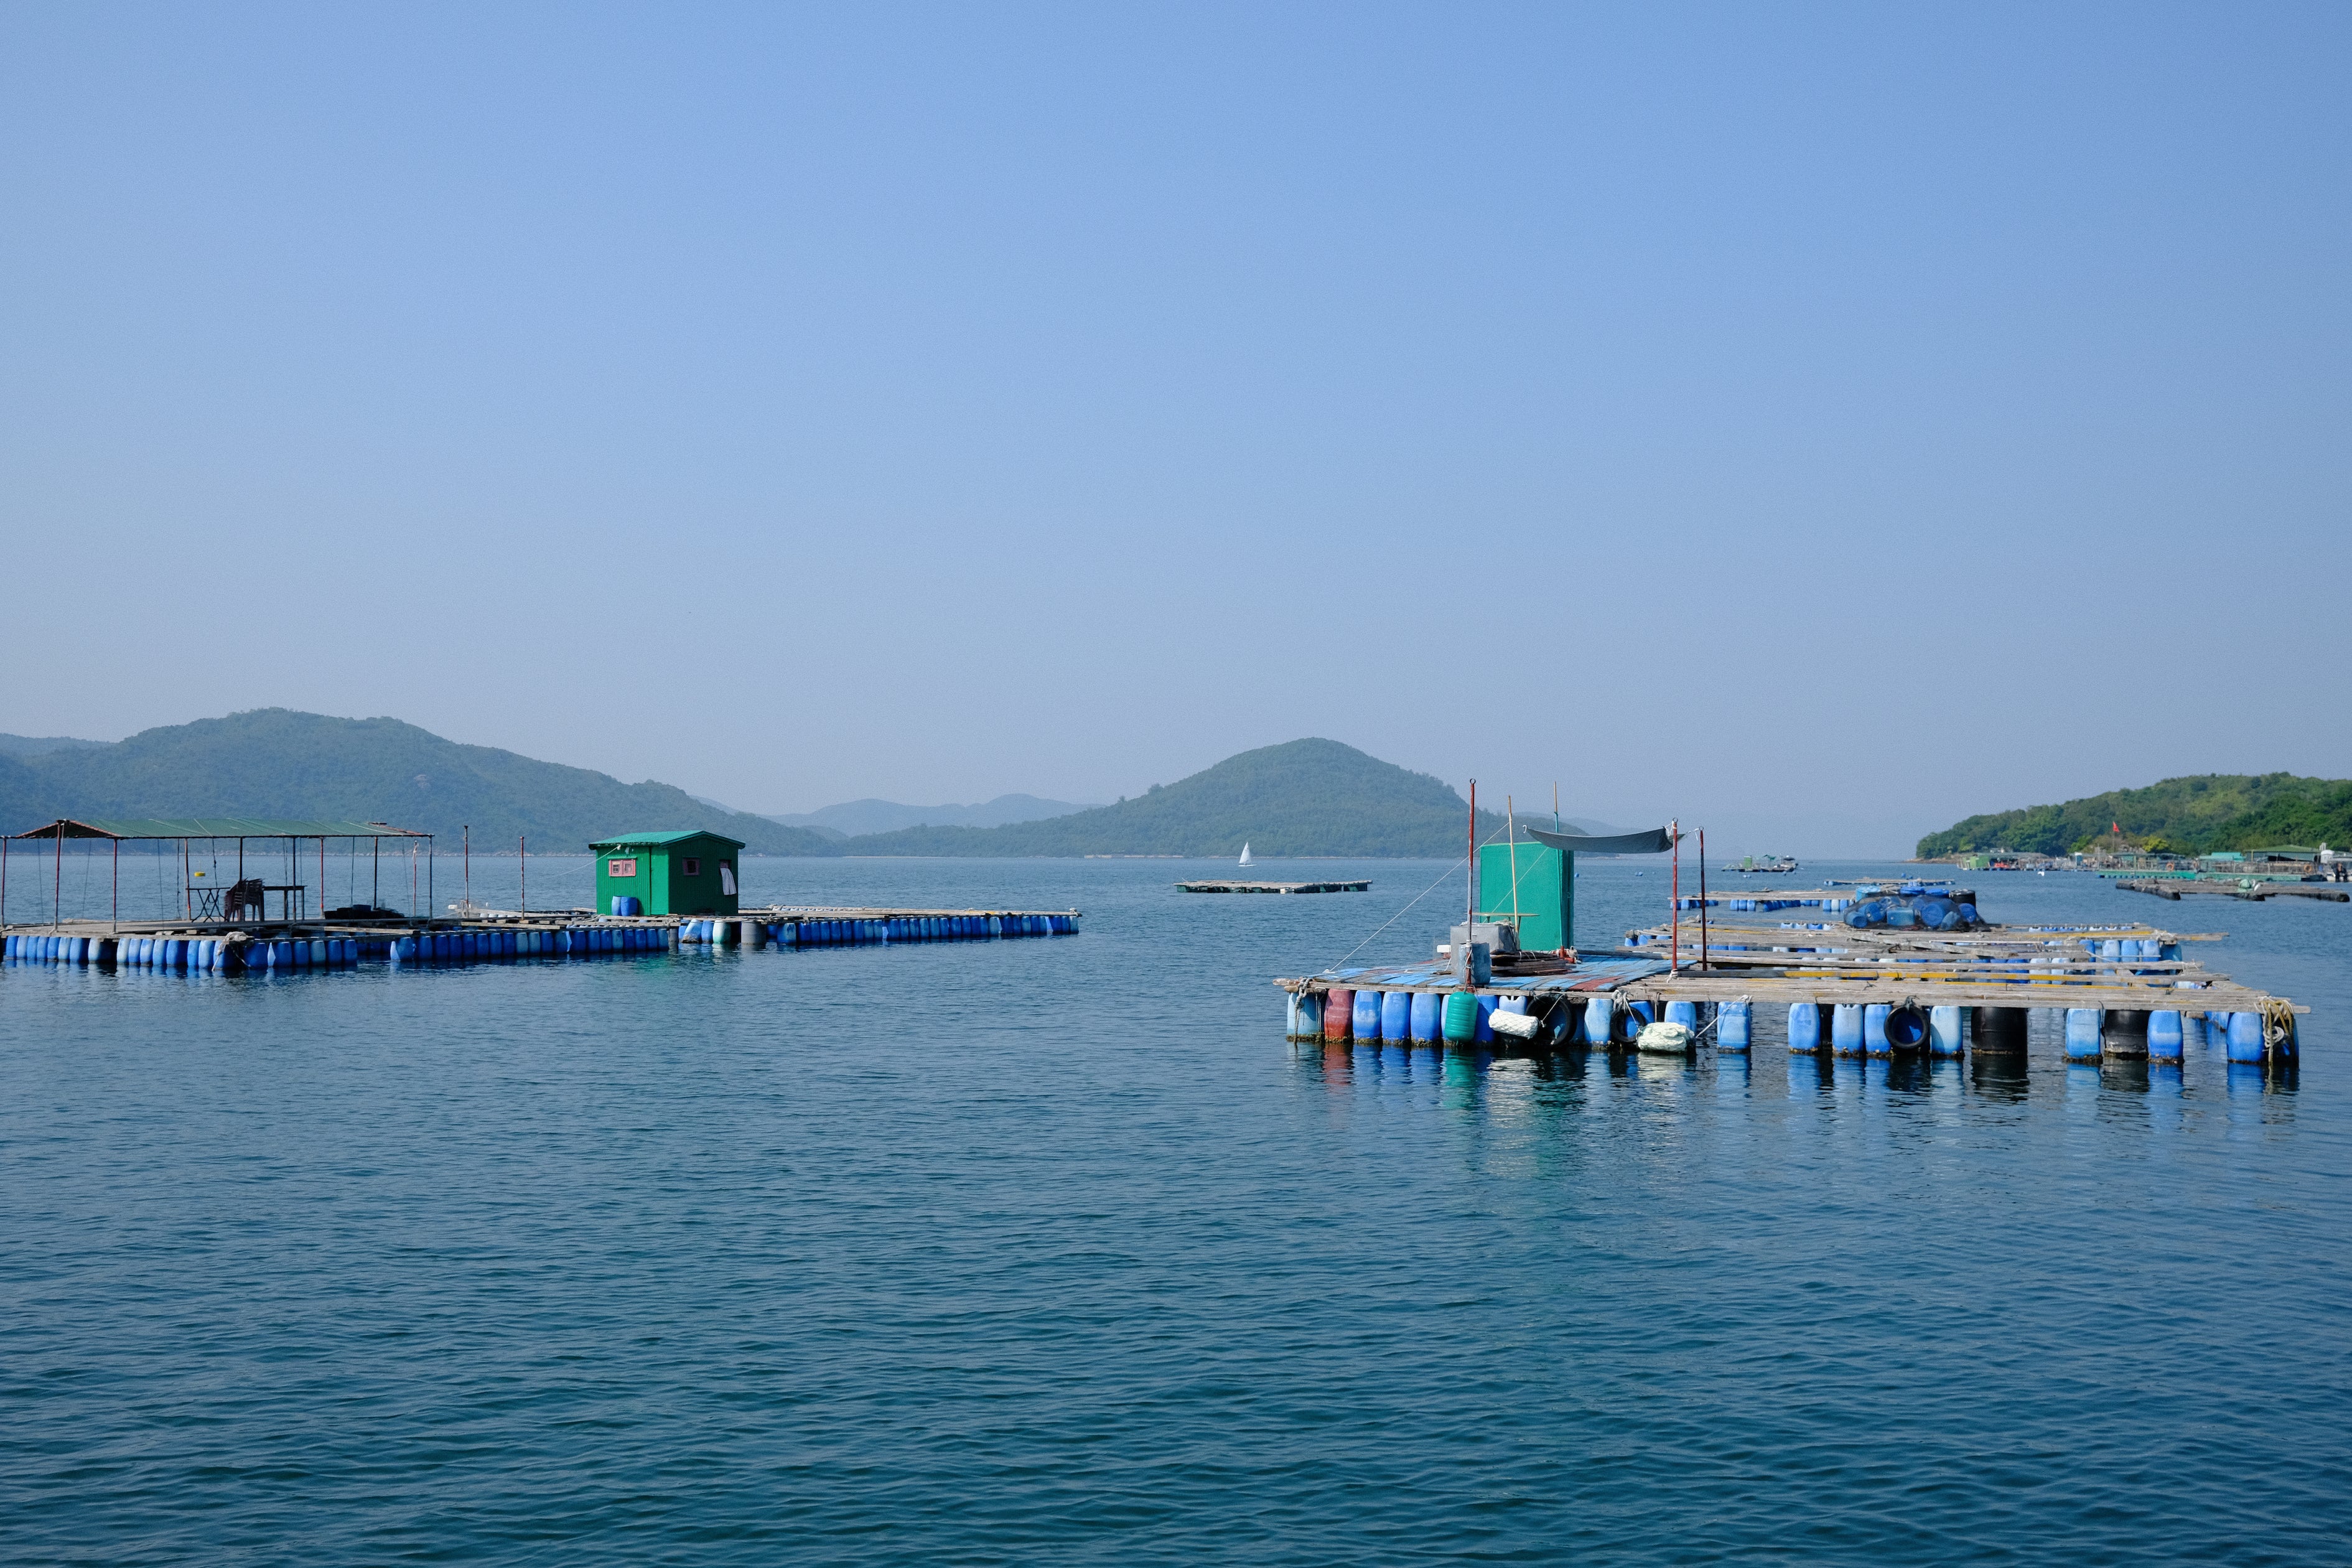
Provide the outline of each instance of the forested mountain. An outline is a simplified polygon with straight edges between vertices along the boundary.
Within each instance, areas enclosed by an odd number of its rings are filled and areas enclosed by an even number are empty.
[[[1237,754],[1202,772],[1116,804],[1042,820],[989,828],[919,827],[850,839],[837,848],[852,855],[1036,856],[1138,855],[1237,856],[1244,843],[1265,857],[1450,857],[1463,852],[1467,826],[1467,805],[1451,786],[1433,777],[1407,771],[1332,740],[1305,739]],[[1481,812],[1484,826],[1500,826],[1501,816]]]
[[[243,816],[382,821],[434,833],[453,843],[468,825],[475,846],[494,851],[510,848],[526,834],[535,852],[583,851],[593,837],[621,831],[700,826],[742,840],[753,850],[783,854],[835,854],[835,845],[808,831],[705,805],[674,786],[653,782],[627,785],[599,772],[535,760],[496,748],[459,744],[393,719],[349,720],[272,708],[147,731],[113,744],[71,745],[28,755],[0,754],[0,823],[14,833],[58,817]]]
[[[2111,839],[2110,828],[2117,824],[2132,844],[2196,853],[2297,844],[2343,846],[2352,841],[2352,782],[2301,777],[2283,773],[2263,775],[2199,775],[2169,779],[2144,788],[2121,790],[2062,803],[1973,816],[1919,840],[1916,852],[1922,859],[1998,848],[2060,856]]]

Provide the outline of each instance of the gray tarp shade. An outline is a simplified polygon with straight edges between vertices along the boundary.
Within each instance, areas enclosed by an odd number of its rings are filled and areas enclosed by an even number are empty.
[[[1668,852],[1673,845],[1665,828],[1605,837],[1597,837],[1546,831],[1530,827],[1522,829],[1539,844],[1567,852],[1593,855],[1648,854]]]
[[[351,837],[354,838],[426,837],[430,835],[376,823],[262,818],[207,817],[181,819],[62,819],[6,837],[14,838],[46,837],[125,839],[194,839],[255,837]]]

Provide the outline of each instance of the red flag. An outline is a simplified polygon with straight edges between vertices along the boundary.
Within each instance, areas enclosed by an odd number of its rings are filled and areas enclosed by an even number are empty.
[[[2115,836],[2120,837],[2122,832],[2119,822],[2111,821],[2111,830]]]

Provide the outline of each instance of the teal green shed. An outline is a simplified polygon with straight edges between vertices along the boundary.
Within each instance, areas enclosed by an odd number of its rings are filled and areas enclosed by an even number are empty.
[[[595,907],[599,914],[610,914],[615,896],[637,897],[643,914],[685,916],[734,915],[739,910],[740,841],[702,829],[624,834],[591,843],[597,859]]]

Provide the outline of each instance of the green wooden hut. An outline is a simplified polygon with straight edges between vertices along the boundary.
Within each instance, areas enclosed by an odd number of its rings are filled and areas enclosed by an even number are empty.
[[[597,858],[595,907],[600,914],[610,914],[615,896],[635,896],[646,915],[711,916],[736,914],[739,908],[739,866],[743,842],[701,829],[625,834],[591,844]]]

